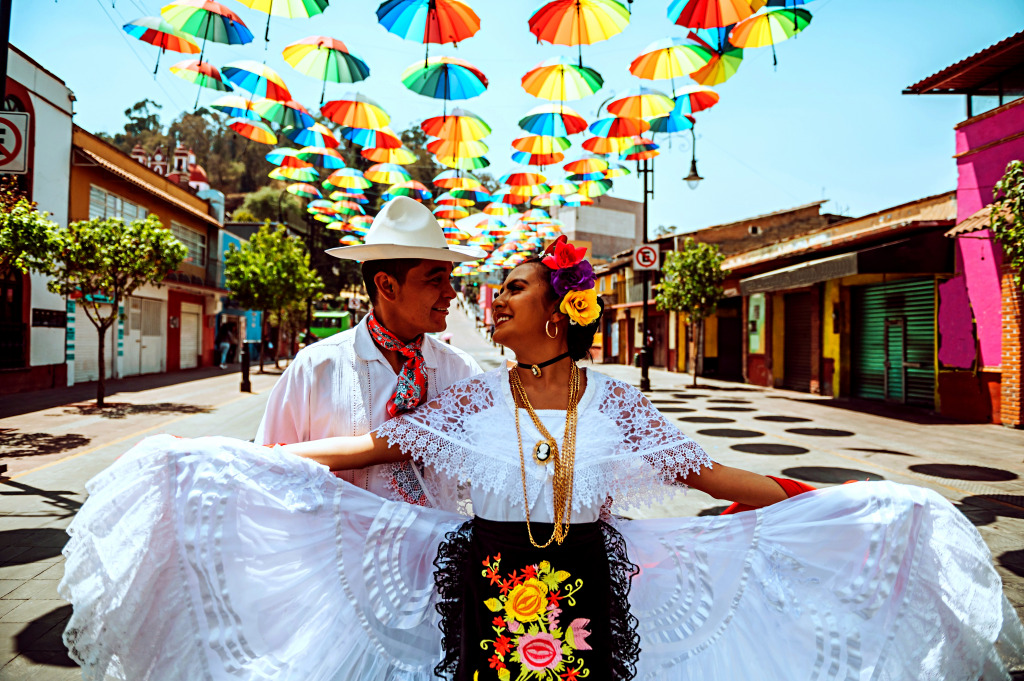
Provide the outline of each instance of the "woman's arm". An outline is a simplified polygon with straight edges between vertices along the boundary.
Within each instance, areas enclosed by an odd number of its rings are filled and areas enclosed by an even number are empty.
[[[716,462],[712,468],[702,468],[699,473],[691,473],[677,481],[704,492],[718,499],[731,501],[757,508],[773,504],[788,498],[786,491],[776,482],[770,478],[741,469],[729,467]]]
[[[374,432],[365,435],[350,437],[335,437],[292,444],[282,445],[289,453],[311,459],[328,467],[332,470],[342,470],[363,468],[367,466],[404,461],[411,459],[397,446],[390,446],[387,440],[379,437]]]

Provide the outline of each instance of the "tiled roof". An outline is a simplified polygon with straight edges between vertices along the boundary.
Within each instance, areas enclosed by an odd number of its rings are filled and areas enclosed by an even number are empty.
[[[1006,90],[1024,86],[1024,31],[1021,31],[922,80],[904,90],[902,94],[964,94],[984,90],[989,94],[995,94],[998,88],[997,77],[1003,74],[1006,81],[1001,85]],[[1007,79],[1006,72],[1013,70]]]

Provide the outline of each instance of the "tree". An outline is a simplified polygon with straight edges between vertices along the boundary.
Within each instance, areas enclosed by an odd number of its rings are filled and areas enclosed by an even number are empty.
[[[187,255],[187,248],[164,227],[157,216],[151,215],[145,219],[126,223],[120,218],[98,219],[71,223],[66,230],[55,230],[53,237],[55,245],[54,255],[48,272],[53,278],[47,287],[53,292],[76,299],[98,332],[99,379],[97,389],[97,406],[103,407],[105,394],[105,334],[118,318],[121,302],[141,286],[149,284],[158,286],[168,274],[177,269]]]
[[[317,300],[323,290],[323,282],[317,273],[310,268],[309,254],[299,238],[288,236],[284,226],[273,231],[268,221],[248,242],[236,249],[233,243],[225,257],[225,271],[226,285],[232,296],[243,307],[261,310],[265,326],[272,310],[279,321],[276,341],[275,366],[281,355],[282,320],[287,309],[301,302]],[[261,334],[260,372],[263,372],[263,363],[266,334]]]
[[[656,294],[655,301],[659,310],[675,310],[685,313],[695,328],[692,357],[693,386],[697,385],[698,364],[702,356],[704,320],[715,312],[718,303],[724,295],[722,284],[728,273],[721,266],[725,258],[716,245],[698,243],[691,237],[687,237],[680,250],[668,252],[662,269],[663,275],[662,282],[654,287]]]
[[[267,221],[284,223],[305,229],[306,215],[303,205],[298,197],[286,192],[283,186],[279,187],[265,186],[254,192],[247,194],[239,210],[246,211],[255,217],[257,221]]]
[[[48,268],[54,249],[53,236],[58,226],[51,221],[20,193],[10,176],[0,180],[0,279],[6,278],[12,270],[23,272],[31,270],[44,271]]]
[[[1002,247],[1006,259],[1013,273],[1014,280],[1018,287],[1024,288],[1024,163],[1016,159],[1008,164],[1004,175],[996,184],[994,190],[995,201],[992,206],[990,223],[992,232]]]

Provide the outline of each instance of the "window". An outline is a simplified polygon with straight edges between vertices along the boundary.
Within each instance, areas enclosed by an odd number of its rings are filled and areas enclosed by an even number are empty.
[[[89,219],[121,218],[128,222],[147,217],[148,211],[143,207],[93,185],[90,189]]]
[[[188,248],[188,255],[185,260],[185,262],[205,267],[206,263],[207,242],[205,234],[189,228],[172,221],[171,226],[171,232],[178,240]]]
[[[748,234],[755,236],[759,235],[761,232],[761,228],[756,225],[752,225],[748,227]]]

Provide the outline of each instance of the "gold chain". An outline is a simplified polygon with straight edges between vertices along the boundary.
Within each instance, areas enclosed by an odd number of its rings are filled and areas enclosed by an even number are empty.
[[[537,548],[545,548],[556,542],[560,545],[567,536],[571,517],[574,479],[575,438],[578,413],[577,409],[580,398],[580,371],[573,361],[570,366],[569,394],[563,448],[552,447],[555,460],[555,470],[552,482],[553,488],[554,526],[552,535],[544,545],[538,544],[532,534],[526,480],[526,474],[518,404],[514,408],[520,460],[524,505],[528,534],[531,544]],[[514,397],[524,405],[535,426],[544,438],[551,442],[555,442],[533,409],[517,371],[514,367],[509,373],[509,379]]]

